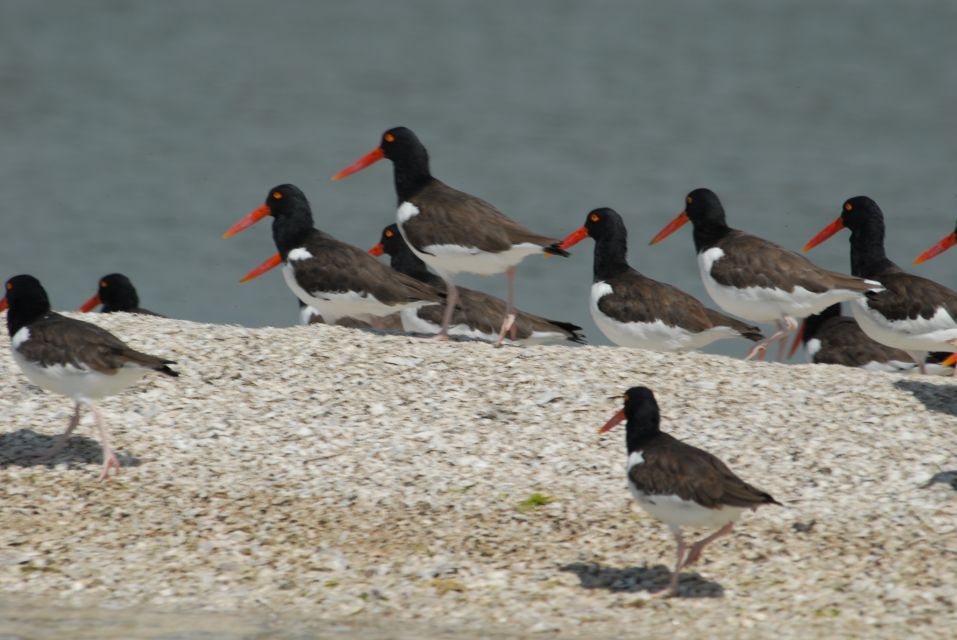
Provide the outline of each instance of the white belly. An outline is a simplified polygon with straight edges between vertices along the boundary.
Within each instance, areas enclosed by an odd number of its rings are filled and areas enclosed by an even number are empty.
[[[609,340],[619,346],[637,348],[663,352],[695,350],[722,338],[740,337],[735,331],[726,327],[720,327],[697,333],[690,332],[677,326],[669,326],[659,320],[652,322],[621,322],[604,314],[598,307],[599,300],[605,295],[612,293],[612,287],[603,281],[592,284],[591,296],[589,308],[593,319],[598,327]]]
[[[441,327],[418,316],[417,309],[403,309],[400,314],[403,330],[410,333],[416,333],[429,335],[438,333]],[[567,336],[561,332],[554,332],[536,331],[526,338],[513,341],[507,337],[504,343],[521,345],[544,344],[567,341]],[[451,324],[448,333],[455,336],[460,336],[495,343],[498,339],[498,334],[484,332],[464,324]]]
[[[694,502],[684,500],[675,495],[666,496],[660,495],[651,496],[637,490],[633,483],[629,481],[629,489],[632,495],[641,507],[652,516],[670,525],[680,527],[696,527],[719,528],[731,522],[736,522],[745,508],[726,506],[714,509],[704,507]]]
[[[756,322],[771,322],[788,317],[799,319],[818,313],[834,303],[862,298],[863,293],[842,289],[832,289],[818,294],[801,287],[796,287],[790,292],[776,288],[754,287],[740,288],[718,284],[710,274],[711,266],[724,254],[722,250],[715,247],[698,254],[698,262],[703,284],[714,302],[726,312]]]
[[[510,267],[515,266],[530,255],[543,252],[541,246],[529,243],[523,243],[501,252],[486,252],[474,247],[467,247],[456,245],[431,245],[420,248],[416,247],[406,239],[401,217],[398,226],[411,251],[446,280],[451,280],[456,273],[465,272],[483,275],[491,275],[505,272]]]
[[[853,316],[865,334],[878,342],[910,352],[945,351],[953,351],[955,346],[953,341],[957,340],[957,322],[941,307],[932,318],[926,319],[919,317],[915,319],[889,321],[882,315],[868,308],[865,300],[857,300],[851,306]]]
[[[326,323],[333,324],[342,317],[351,317],[361,320],[367,321],[371,318],[385,316],[407,307],[421,306],[429,303],[425,301],[416,301],[393,305],[382,303],[373,295],[366,293],[349,292],[321,293],[312,294],[304,290],[295,279],[294,269],[288,262],[283,264],[282,273],[288,287],[302,302],[318,311]]]
[[[42,388],[68,397],[76,401],[97,399],[117,393],[139,380],[150,370],[134,365],[127,365],[111,375],[84,368],[79,368],[72,365],[55,365],[42,367],[26,359],[18,351],[12,350],[13,359],[32,383]]]

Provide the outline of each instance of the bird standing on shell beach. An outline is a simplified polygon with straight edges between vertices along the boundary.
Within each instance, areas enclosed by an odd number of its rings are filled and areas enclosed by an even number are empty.
[[[52,457],[63,449],[69,436],[79,423],[81,405],[85,405],[92,411],[99,432],[103,454],[103,465],[100,480],[107,479],[111,467],[119,471],[120,465],[111,444],[109,434],[96,400],[119,392],[152,371],[174,377],[180,374],[166,366],[176,362],[134,350],[106,330],[86,322],[66,317],[52,311],[46,292],[38,280],[31,275],[19,275],[7,280],[5,297],[0,302],[0,311],[8,308],[7,321],[13,359],[31,382],[47,390],[67,396],[75,402],[75,410],[66,430],[51,449],[44,454],[44,458]]]

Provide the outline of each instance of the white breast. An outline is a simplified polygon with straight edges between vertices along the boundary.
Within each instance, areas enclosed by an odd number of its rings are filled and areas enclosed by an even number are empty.
[[[860,300],[851,305],[853,316],[865,334],[878,342],[907,351],[952,351],[955,346],[952,341],[957,340],[957,323],[947,312],[945,308],[940,307],[933,317],[889,321],[885,316],[867,307],[866,300]]]

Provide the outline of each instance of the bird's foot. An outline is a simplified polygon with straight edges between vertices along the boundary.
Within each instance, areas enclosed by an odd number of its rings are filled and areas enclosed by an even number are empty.
[[[118,474],[120,470],[121,466],[113,451],[104,452],[104,459],[103,468],[99,478],[100,482],[108,478],[110,469],[114,468]]]
[[[426,339],[430,341],[441,342],[449,341],[449,335],[444,333],[439,333],[434,335],[427,338]]]

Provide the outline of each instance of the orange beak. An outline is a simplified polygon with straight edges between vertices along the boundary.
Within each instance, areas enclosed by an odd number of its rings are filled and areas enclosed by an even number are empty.
[[[8,303],[6,297],[5,297],[1,299],[0,300],[0,312],[5,311],[8,307]]]
[[[792,358],[796,351],[799,345],[801,344],[806,325],[807,320],[805,318],[801,324],[796,334],[788,354],[788,359]]]
[[[689,221],[686,211],[682,211],[678,216],[667,225],[651,240],[649,244],[654,245],[670,235]]]
[[[957,230],[944,238],[914,259],[913,264],[920,264],[928,260],[945,251],[956,244],[957,244]]]
[[[280,254],[277,253],[269,258],[244,276],[239,282],[244,283],[261,275],[281,264],[282,260]]]
[[[82,312],[90,312],[92,309],[101,304],[101,300],[98,292],[83,304],[78,310]]]
[[[957,353],[954,353],[940,363],[944,366],[954,366],[957,361]],[[0,302],[0,311],[3,307],[2,302]]]
[[[616,413],[603,425],[599,431],[599,433],[604,433],[610,430],[615,426],[625,420],[624,408]]]
[[[558,246],[559,249],[566,250],[577,244],[589,235],[587,228],[583,226],[569,234]]]
[[[838,217],[835,221],[830,224],[823,229],[816,235],[804,246],[803,251],[807,252],[811,249],[829,238],[839,231],[845,228],[842,218]]]
[[[383,149],[379,147],[370,152],[351,165],[347,166],[332,177],[331,181],[337,181],[364,169],[385,157]]]
[[[264,204],[254,210],[241,220],[228,229],[223,235],[223,239],[231,237],[236,234],[255,224],[260,220],[272,214],[267,204]]]
[[[383,243],[378,243],[373,247],[368,250],[368,253],[374,256],[378,257],[384,255],[385,252]]]

